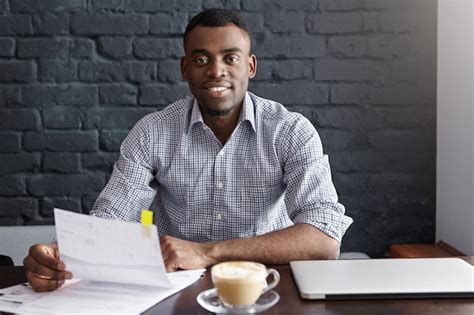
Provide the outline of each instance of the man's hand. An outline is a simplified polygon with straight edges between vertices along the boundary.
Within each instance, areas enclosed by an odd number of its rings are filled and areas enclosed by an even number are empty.
[[[58,288],[64,284],[65,279],[72,279],[72,273],[65,270],[65,264],[59,260],[59,254],[57,245],[49,244],[37,244],[30,247],[29,254],[23,261],[27,279],[34,291],[39,292],[51,291]]]
[[[190,242],[169,236],[165,236],[159,239],[163,258],[167,272],[175,271],[181,269],[194,269],[205,268],[215,262],[210,258],[211,244]]]

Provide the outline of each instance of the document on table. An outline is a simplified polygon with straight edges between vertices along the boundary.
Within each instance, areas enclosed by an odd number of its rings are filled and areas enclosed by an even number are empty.
[[[156,226],[130,222],[110,220],[99,218],[89,215],[81,214],[54,208],[57,241],[61,260],[65,263],[67,270],[71,271],[74,277],[87,280],[170,287],[162,257]]]
[[[0,311],[15,313],[28,314],[135,314],[142,313],[167,297],[187,287],[199,279],[205,270],[201,269],[168,273],[167,276],[171,284],[171,288],[166,288],[151,286],[82,280],[75,279],[66,281],[65,285],[56,291],[43,293],[34,292],[28,284],[23,284],[3,289],[0,289]]]
[[[156,226],[119,221],[113,221],[67,211],[55,209],[55,220],[58,246],[61,260],[66,264],[66,268],[73,273],[74,279],[68,281],[56,291],[44,293],[35,293],[27,283],[0,290],[0,311],[16,313],[52,314],[74,313],[79,314],[141,313],[167,297],[183,289],[198,280],[206,270],[202,269],[166,273],[162,257]]]

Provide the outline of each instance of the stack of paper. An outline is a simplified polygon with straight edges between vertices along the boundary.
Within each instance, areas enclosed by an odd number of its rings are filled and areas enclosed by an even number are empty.
[[[116,313],[141,313],[167,297],[183,289],[198,280],[204,272],[204,269],[166,273],[161,253],[156,227],[127,222],[107,220],[57,209],[55,209],[55,218],[57,237],[61,260],[66,264],[68,270],[73,273],[74,279],[66,281],[65,285],[56,291],[45,293],[36,293],[26,284],[16,286],[0,290],[0,310],[15,313],[59,314],[66,313],[88,314],[93,313],[103,314]]]

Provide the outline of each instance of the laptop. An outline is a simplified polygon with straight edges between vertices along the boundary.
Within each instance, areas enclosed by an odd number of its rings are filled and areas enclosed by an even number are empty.
[[[290,262],[292,273],[301,297],[305,299],[325,300],[338,299],[377,299],[400,298],[416,298],[461,297],[465,298],[474,297],[474,267],[467,262],[459,258],[404,258],[400,259],[372,259],[350,260],[314,261],[294,261]]]

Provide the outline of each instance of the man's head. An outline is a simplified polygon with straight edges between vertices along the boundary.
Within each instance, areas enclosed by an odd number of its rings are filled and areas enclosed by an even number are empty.
[[[183,38],[185,54],[181,61],[182,77],[188,82],[191,92],[197,99],[202,110],[207,114],[213,116],[225,116],[239,109],[248,86],[249,79],[254,77],[256,72],[256,57],[250,53],[251,45],[250,36],[246,24],[238,14],[230,10],[224,9],[211,9],[202,12],[192,18],[187,27]]]

